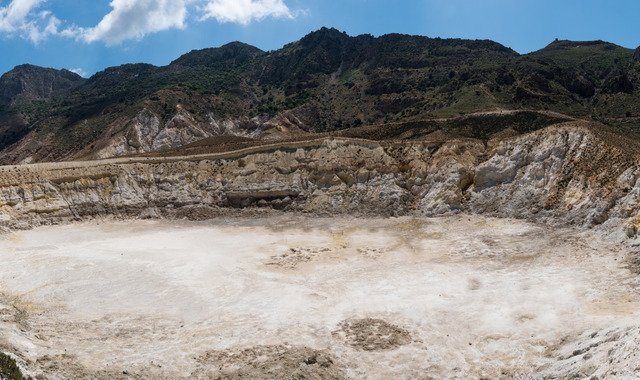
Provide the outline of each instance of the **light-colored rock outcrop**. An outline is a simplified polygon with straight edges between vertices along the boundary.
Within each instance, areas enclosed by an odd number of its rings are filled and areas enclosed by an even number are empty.
[[[257,139],[276,140],[281,137],[290,135],[294,133],[303,133],[305,123],[291,112],[276,116],[270,119],[257,117],[251,118],[246,117],[221,119],[212,114],[207,115],[207,120],[196,120],[196,116],[189,112],[180,105],[177,105],[173,116],[166,118],[162,115],[147,108],[143,108],[136,116],[124,122],[122,129],[117,122],[112,129],[103,136],[99,149],[94,152],[84,150],[76,157],[88,157],[94,159],[101,159],[154,152],[181,147],[209,137],[218,136],[237,136]]]
[[[178,105],[174,115],[167,120],[163,120],[162,116],[146,108],[141,111],[127,123],[123,130],[107,140],[106,144],[95,153],[88,156],[98,158],[117,157],[152,152],[179,147],[216,135],[236,135],[250,137],[258,137],[259,131],[255,128],[245,131],[239,127],[240,121],[236,120],[218,120],[213,116],[206,122],[200,122],[194,119],[194,116]]]
[[[618,226],[632,237],[637,231],[640,168],[633,155],[609,142],[591,129],[571,122],[488,145],[476,140],[455,140],[440,144],[419,142],[381,143],[360,140],[336,139],[275,145],[222,154],[196,157],[114,159],[101,161],[27,165],[0,168],[0,218],[5,226],[20,227],[107,215],[122,217],[154,217],[158,216],[204,218],[216,215],[230,208],[268,208],[324,214],[357,213],[384,215],[424,214],[437,215],[460,211],[532,219],[545,222],[590,226],[599,225]]]

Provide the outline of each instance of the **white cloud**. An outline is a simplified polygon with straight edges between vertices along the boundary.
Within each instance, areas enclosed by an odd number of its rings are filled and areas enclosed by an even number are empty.
[[[114,0],[109,4],[112,8],[111,12],[104,16],[96,26],[88,28],[73,28],[65,30],[65,36],[73,35],[77,38],[89,43],[97,41],[102,41],[109,45],[116,45],[126,40],[133,39],[140,39],[149,34],[176,28],[183,29],[186,25],[187,9],[186,4],[188,0]]]
[[[33,42],[37,43],[52,35],[58,34],[58,27],[61,21],[47,11],[42,11],[38,12],[37,9],[47,0],[12,0],[6,7],[0,7],[0,33],[8,35],[18,35],[21,37],[29,39]]]
[[[73,68],[68,70],[70,71],[81,76],[81,77],[85,78],[89,75],[81,68]]]
[[[289,7],[285,4],[283,0],[205,0],[206,4],[200,9],[203,11],[202,20],[213,18],[220,22],[238,23],[244,25],[246,25],[255,20],[259,21],[269,17],[280,18],[293,18],[294,16]]]
[[[201,21],[213,19],[223,23],[235,23],[244,25],[267,18],[286,18],[293,19],[297,13],[290,10],[283,0],[111,0],[111,11],[103,17],[97,25],[89,27],[66,26],[51,12],[39,9],[49,0],[11,0],[8,5],[2,7],[4,1],[0,0],[0,35],[18,36],[37,43],[51,36],[57,36],[76,39],[87,43],[102,42],[110,46],[119,44],[127,40],[139,40],[150,34],[173,29],[182,29],[186,27],[189,9],[196,12],[196,18]]]
[[[0,7],[0,31],[7,32],[16,32],[23,26],[26,21],[27,17],[34,9],[42,3],[42,0],[13,0],[7,7]]]

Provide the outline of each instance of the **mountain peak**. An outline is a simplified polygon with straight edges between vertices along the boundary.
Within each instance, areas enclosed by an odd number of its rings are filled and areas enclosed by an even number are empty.
[[[57,92],[67,89],[85,81],[81,76],[65,69],[60,70],[41,67],[29,64],[17,65],[14,69],[13,69],[0,77],[0,106],[4,106],[18,102],[48,99]]]
[[[235,41],[216,48],[210,48],[198,50],[194,50],[181,56],[169,65],[192,67],[199,66],[211,67],[223,63],[233,63],[237,64],[247,62],[253,58],[264,53],[263,51],[256,47],[239,41]]]
[[[342,32],[337,29],[333,27],[321,27],[321,28],[308,34],[307,36],[314,35],[335,36],[348,36],[346,32]]]
[[[600,40],[582,41],[564,40],[556,39],[544,48],[541,50],[564,50],[576,48],[587,47],[614,48],[618,46],[612,43]]]
[[[56,69],[43,67],[31,64],[22,64],[16,66],[11,70],[3,75],[24,75],[28,73],[56,73],[63,76],[67,77],[71,80],[77,80],[82,78],[81,76],[66,69]]]
[[[308,34],[299,41],[304,45],[311,43],[316,43],[320,41],[327,40],[342,40],[351,38],[346,32],[341,32],[334,28],[321,27],[323,28],[312,32]]]

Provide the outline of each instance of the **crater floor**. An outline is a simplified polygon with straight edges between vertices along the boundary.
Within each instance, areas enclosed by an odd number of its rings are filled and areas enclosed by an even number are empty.
[[[220,219],[206,222],[166,221],[95,222],[14,232],[0,236],[0,351],[10,352],[31,374],[62,378],[92,377],[96,378],[279,377],[290,373],[313,378],[543,378],[575,375],[624,378],[640,371],[638,318],[640,314],[639,277],[627,268],[627,253],[622,246],[600,240],[589,232],[537,226],[520,221],[463,215],[429,219],[404,218],[386,219],[314,218],[292,215],[265,219]]]

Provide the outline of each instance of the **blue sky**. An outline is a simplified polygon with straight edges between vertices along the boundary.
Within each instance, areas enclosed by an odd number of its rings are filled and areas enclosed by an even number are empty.
[[[236,40],[246,42],[265,50],[273,50],[323,26],[335,27],[352,35],[367,33],[378,35],[392,32],[440,37],[491,39],[524,53],[540,49],[556,38],[578,40],[603,39],[632,49],[640,44],[640,1],[635,0],[289,0],[0,0],[0,74],[21,63],[29,63],[49,67],[74,69],[88,76],[107,67],[125,63],[142,62],[163,65],[193,49],[218,46]]]

